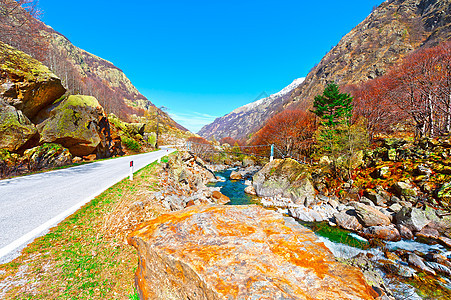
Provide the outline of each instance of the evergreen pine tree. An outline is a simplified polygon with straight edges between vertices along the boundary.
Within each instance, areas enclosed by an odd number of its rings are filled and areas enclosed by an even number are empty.
[[[347,123],[352,115],[352,111],[353,107],[352,102],[353,99],[351,95],[347,93],[340,93],[338,85],[333,82],[327,85],[322,95],[317,95],[314,99],[313,108],[315,109],[311,111],[319,117],[324,120],[323,125],[330,127],[334,127],[339,124]]]

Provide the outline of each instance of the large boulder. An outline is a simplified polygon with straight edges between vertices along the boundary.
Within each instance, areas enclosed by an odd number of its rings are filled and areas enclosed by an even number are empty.
[[[18,150],[30,141],[38,137],[38,132],[36,128],[32,122],[19,110],[9,105],[0,98],[0,149],[5,149],[9,151],[16,151]]]
[[[392,225],[390,226],[375,226],[369,227],[364,229],[363,232],[366,237],[392,241],[397,241],[401,240],[401,237],[399,231]]]
[[[356,202],[351,203],[355,210],[357,217],[362,224],[367,227],[376,226],[388,226],[391,222],[388,216],[385,215],[376,208],[371,206],[366,205],[362,203]]]
[[[13,106],[20,111],[31,120],[38,112],[58,99],[65,93],[65,89],[62,85],[60,79],[41,63],[28,55],[5,44],[0,41],[0,98],[3,98],[8,104]]]
[[[414,232],[420,231],[427,225],[431,222],[427,217],[425,212],[419,208],[407,207],[403,207],[396,215],[396,220],[397,224],[402,225],[406,227],[410,230]]]
[[[287,198],[291,198],[295,203],[304,205],[304,204],[312,202],[308,199],[314,199],[315,195],[315,191],[312,182],[311,174],[308,171],[306,166],[300,164],[296,161],[292,159],[276,159],[267,164],[258,172],[253,177],[253,184],[258,196],[267,197],[281,196]]]
[[[138,250],[139,261],[135,282],[141,299],[374,299],[378,295],[365,281],[360,270],[337,262],[332,254],[316,236],[312,231],[277,213],[257,206],[193,206],[184,210],[163,215],[139,226],[128,238],[128,242]]]
[[[71,95],[44,112],[41,113],[39,117],[44,119],[37,127],[41,136],[40,143],[57,143],[67,148],[75,156],[83,156],[91,154],[95,152],[97,147],[103,139],[105,134],[100,127],[101,123],[108,122],[103,110],[96,98],[91,96]]]
[[[342,211],[335,214],[334,216],[336,224],[342,228],[353,231],[359,231],[362,229],[362,225],[360,224],[358,220],[355,216],[355,211],[351,210],[353,211]]]

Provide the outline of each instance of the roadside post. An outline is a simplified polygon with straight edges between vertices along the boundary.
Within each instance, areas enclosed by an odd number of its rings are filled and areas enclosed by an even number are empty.
[[[271,144],[271,149],[270,162],[272,162],[274,157],[274,144]]]
[[[133,178],[133,161],[130,161],[130,173],[129,178],[132,182]]]

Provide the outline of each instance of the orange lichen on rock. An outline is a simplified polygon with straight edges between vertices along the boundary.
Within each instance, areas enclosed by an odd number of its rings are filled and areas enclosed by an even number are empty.
[[[312,231],[298,224],[294,220],[255,205],[247,206],[192,206],[186,209],[161,216],[142,225],[129,236],[129,243],[138,249],[139,262],[135,281],[142,299],[330,299],[373,299],[378,296],[373,289],[367,285],[360,270],[337,262],[330,251],[316,237]]]

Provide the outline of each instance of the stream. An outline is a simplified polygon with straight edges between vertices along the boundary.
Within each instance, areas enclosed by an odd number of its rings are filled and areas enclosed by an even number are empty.
[[[311,229],[332,253],[336,258],[345,259],[351,258],[361,253],[370,253],[372,257],[371,261],[377,264],[383,264],[382,260],[387,260],[384,256],[384,251],[388,251],[392,252],[398,250],[417,251],[425,254],[431,252],[439,253],[447,257],[451,254],[446,248],[438,244],[429,244],[408,240],[403,240],[396,242],[385,242],[377,245],[354,233],[337,227],[331,226],[326,222],[313,223],[297,222],[302,225]],[[419,272],[415,278],[408,278],[384,273],[381,269],[377,268],[387,287],[393,292],[393,296],[397,299],[451,299],[451,279],[440,275],[434,276]],[[245,187],[244,180],[230,180],[230,175],[233,169],[229,169],[214,173],[222,180],[209,185],[221,188],[221,193],[230,198],[228,205],[238,205],[259,204],[259,197],[246,194],[244,191]],[[414,271],[405,262],[397,261],[402,267],[408,271]]]

